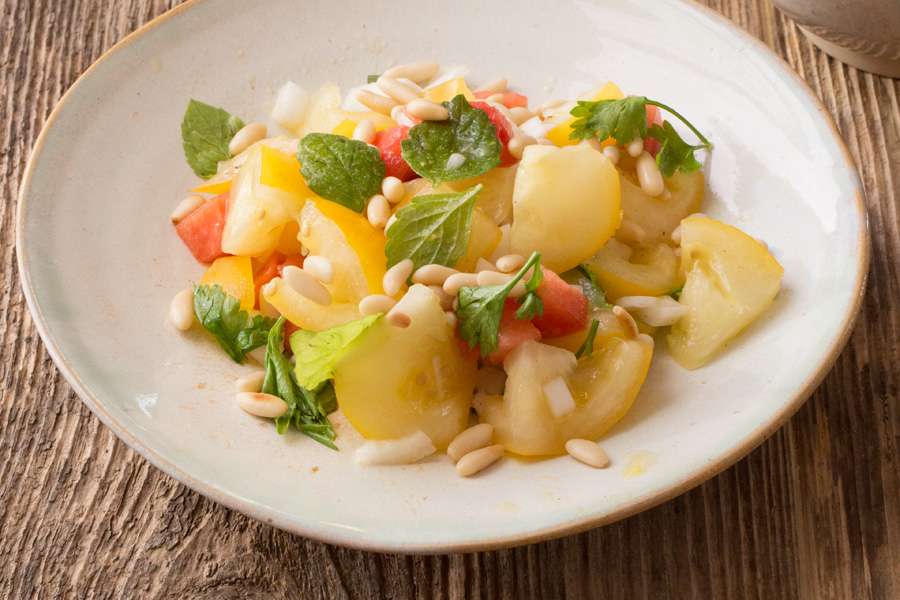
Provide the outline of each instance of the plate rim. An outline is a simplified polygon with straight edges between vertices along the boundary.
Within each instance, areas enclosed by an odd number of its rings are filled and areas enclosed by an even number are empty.
[[[187,0],[181,4],[159,15],[127,35],[105,51],[79,75],[58,101],[44,123],[27,160],[17,196],[15,244],[17,264],[21,287],[32,319],[45,348],[59,371],[90,411],[123,442],[158,469],[194,491],[224,506],[282,530],[312,539],[353,549],[386,553],[431,554],[486,551],[549,540],[603,526],[626,518],[675,498],[726,470],[758,447],[793,416],[818,387],[832,368],[848,341],[862,306],[869,271],[871,244],[864,189],[851,154],[830,113],[808,85],[790,65],[763,42],[721,14],[693,0],[671,0],[687,10],[702,13],[774,60],[776,65],[806,96],[830,129],[855,188],[853,202],[859,215],[859,224],[855,288],[853,298],[842,318],[840,329],[815,370],[775,414],[744,436],[740,443],[702,467],[690,472],[673,484],[634,498],[607,514],[589,514],[531,530],[497,537],[454,542],[439,541],[408,543],[348,535],[338,529],[316,530],[208,482],[196,478],[146,445],[124,425],[111,415],[91,392],[59,350],[35,295],[24,250],[27,246],[24,233],[25,207],[35,165],[40,158],[46,138],[70,97],[104,60],[132,43],[141,36],[208,0]]]

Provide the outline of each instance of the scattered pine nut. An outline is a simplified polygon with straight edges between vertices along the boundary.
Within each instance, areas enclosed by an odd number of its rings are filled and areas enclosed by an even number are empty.
[[[605,451],[596,443],[592,441],[584,439],[571,439],[566,442],[565,447],[567,453],[575,459],[585,464],[595,468],[604,468],[608,466],[610,461]]]
[[[443,283],[443,290],[448,294],[452,296],[457,296],[461,287],[474,287],[478,285],[476,275],[471,273],[457,273],[449,276]]]
[[[361,89],[356,91],[356,100],[371,110],[389,116],[392,110],[397,104],[393,99],[364,89]]]
[[[610,145],[603,148],[602,152],[606,157],[613,165],[617,165],[620,159],[620,151],[618,147],[614,145]]]
[[[368,221],[373,227],[381,229],[386,227],[387,223],[391,216],[391,209],[388,201],[382,194],[377,194],[371,197],[366,208],[366,213]]]
[[[362,316],[367,316],[380,313],[386,313],[391,310],[396,303],[394,299],[386,295],[374,294],[366,296],[359,302],[358,309]]]
[[[407,258],[397,263],[387,270],[383,278],[382,284],[386,295],[393,296],[400,292],[400,291],[412,274],[414,264],[412,260]]]
[[[182,290],[176,294],[171,302],[169,310],[169,320],[178,330],[183,331],[190,329],[194,320],[193,289],[189,287]]]
[[[237,395],[237,401],[240,408],[249,414],[260,417],[273,419],[284,415],[288,410],[288,405],[280,398],[270,394],[259,392],[239,392]]]
[[[499,271],[503,273],[510,273],[517,272],[525,264],[526,260],[523,256],[516,254],[508,254],[510,255],[505,255],[497,259],[496,266]]]
[[[498,286],[506,285],[512,277],[511,275],[494,271],[489,271],[485,270],[478,273],[476,277],[477,285],[480,286]]]
[[[408,85],[401,82],[396,79],[382,75],[377,79],[377,86],[386,94],[399,104],[406,104],[421,97],[421,92]]]
[[[466,454],[459,459],[456,465],[456,469],[458,474],[463,477],[467,477],[472,476],[480,472],[499,460],[504,455],[504,449],[502,445],[492,445],[472,451]]]
[[[480,423],[469,428],[459,433],[450,443],[447,448],[446,454],[455,462],[459,461],[462,457],[471,452],[489,445],[493,437],[494,430],[493,426],[487,423]]]
[[[398,178],[393,176],[388,176],[383,179],[382,184],[382,195],[392,204],[396,204],[403,200],[405,196],[405,188],[402,181]]]
[[[431,286],[434,285],[443,285],[447,278],[459,272],[455,269],[443,265],[435,264],[430,264],[423,266],[416,270],[412,277],[413,283],[419,283]]]
[[[612,313],[616,316],[620,324],[624,330],[627,338],[632,339],[636,338],[640,333],[636,323],[628,311],[617,305],[612,308]]]
[[[650,196],[657,197],[665,191],[664,182],[656,160],[647,152],[641,153],[636,162],[635,169],[642,191]]]
[[[509,109],[511,119],[516,125],[520,125],[534,116],[532,112],[528,108],[519,106]]]
[[[334,276],[334,271],[333,266],[330,260],[322,256],[314,255],[309,255],[304,259],[302,269],[323,283],[332,283]]]
[[[367,144],[371,144],[374,140],[376,135],[376,130],[374,125],[370,119],[362,119],[356,126],[352,136],[354,140],[362,141]]]
[[[259,392],[263,384],[265,373],[262,369],[246,375],[239,377],[236,381],[235,385],[238,392]]]
[[[408,115],[424,121],[443,121],[449,119],[449,111],[444,106],[426,99],[419,98],[409,102],[406,106],[406,111]]]
[[[267,128],[265,124],[254,122],[246,125],[242,128],[234,135],[229,143],[228,149],[231,156],[235,156],[243,151],[253,144],[265,138],[267,134]]]
[[[633,140],[626,145],[626,150],[628,154],[632,157],[636,158],[640,156],[644,150],[644,140],[639,137]]]
[[[508,81],[504,78],[500,78],[489,82],[479,87],[479,89],[475,92],[490,92],[494,94],[508,91]]]
[[[508,143],[507,147],[511,155],[517,159],[521,159],[525,148],[526,147],[537,143],[535,139],[528,135],[521,134],[513,137]]]
[[[198,195],[191,195],[184,198],[176,207],[170,215],[170,219],[173,224],[177,224],[205,202],[204,198]]]
[[[282,270],[281,279],[295,291],[312,301],[318,304],[325,305],[330,305],[332,300],[330,292],[325,288],[321,282],[309,273],[298,267],[293,265],[287,265]]]
[[[439,67],[437,63],[424,61],[407,64],[399,65],[386,70],[382,75],[396,79],[405,78],[419,84],[423,83],[431,79],[437,74]]]

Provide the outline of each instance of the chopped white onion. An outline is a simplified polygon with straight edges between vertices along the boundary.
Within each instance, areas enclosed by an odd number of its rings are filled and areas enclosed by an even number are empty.
[[[553,416],[558,418],[566,415],[575,410],[576,406],[570,390],[564,378],[562,377],[557,377],[543,385],[543,391],[548,403],[548,405]]]
[[[673,324],[682,318],[688,311],[688,307],[668,296],[624,296],[615,301],[617,305],[627,310],[643,322],[655,327],[668,326]]]
[[[309,93],[295,82],[287,81],[277,92],[275,103],[270,116],[275,122],[289,130],[296,130],[301,126],[305,117],[309,99]]]

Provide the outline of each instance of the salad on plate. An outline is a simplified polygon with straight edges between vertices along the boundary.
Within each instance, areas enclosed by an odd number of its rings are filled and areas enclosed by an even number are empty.
[[[206,272],[173,298],[168,315],[176,329],[204,328],[232,361],[257,361],[262,368],[237,380],[237,405],[252,416],[273,420],[278,434],[294,429],[336,451],[341,444],[329,415],[338,410],[366,441],[353,452],[357,464],[409,464],[444,450],[461,476],[473,476],[508,454],[529,457],[568,455],[595,468],[611,462],[597,441],[628,412],[639,393],[659,343],[686,369],[702,368],[771,305],[780,288],[783,270],[764,242],[702,213],[706,193],[701,159],[714,148],[708,138],[676,109],[656,99],[627,94],[609,82],[575,99],[554,100],[535,107],[503,79],[472,87],[461,70],[442,71],[436,63],[420,62],[393,67],[342,97],[338,87],[328,83],[311,93],[291,81],[279,89],[271,115],[272,125],[245,122],[223,109],[191,99],[180,127],[188,165],[202,180],[170,215],[175,231]]]

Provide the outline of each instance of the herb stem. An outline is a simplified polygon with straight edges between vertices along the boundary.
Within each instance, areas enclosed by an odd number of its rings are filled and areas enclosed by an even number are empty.
[[[589,356],[592,354],[595,337],[599,327],[599,322],[597,319],[593,319],[589,330],[585,340],[576,352],[576,358],[580,358],[583,356]]]
[[[712,144],[695,126],[676,110],[660,102],[646,98],[645,99],[646,104],[655,106],[667,111],[676,117],[690,129],[698,138],[703,144],[703,148],[712,149]]]
[[[512,279],[507,282],[502,289],[502,293],[504,297],[508,295],[519,281],[523,278],[529,269],[537,264],[539,264],[541,256],[539,252],[535,251],[534,250],[526,262]]]

